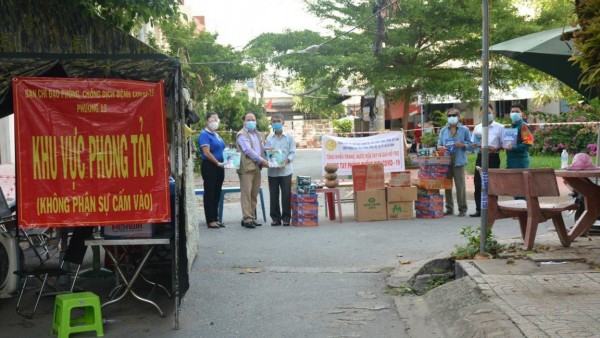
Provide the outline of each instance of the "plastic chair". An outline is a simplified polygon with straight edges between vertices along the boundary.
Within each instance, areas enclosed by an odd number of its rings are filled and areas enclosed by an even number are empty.
[[[73,333],[78,333],[82,332],[95,331],[97,336],[104,336],[102,315],[100,301],[98,296],[91,292],[82,292],[76,293],[58,295],[55,300],[54,313],[51,334],[57,333],[59,338],[66,337]],[[71,311],[76,308],[83,308],[84,312],[83,317],[75,318],[71,318]]]
[[[72,236],[64,256],[59,267],[39,267],[31,269],[24,269],[16,271],[13,273],[24,279],[20,292],[16,308],[17,313],[29,319],[33,318],[38,306],[41,297],[45,295],[51,295],[63,293],[72,293],[75,285],[86,250],[85,239],[91,235],[93,231],[93,227],[79,227],[74,229]],[[39,289],[36,289],[37,295],[32,312],[24,312],[21,307],[21,302],[24,294],[27,288],[28,281],[33,278],[41,280],[41,285]],[[77,267],[71,283],[69,289],[62,288],[59,278],[72,274],[66,267],[69,262],[76,264]],[[47,284],[51,286],[56,292],[44,293]]]

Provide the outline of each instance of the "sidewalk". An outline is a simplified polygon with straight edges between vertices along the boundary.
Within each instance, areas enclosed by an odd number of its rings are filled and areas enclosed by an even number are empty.
[[[456,280],[441,286],[416,299],[413,304],[423,303],[434,319],[436,323],[426,323],[429,332],[437,332],[440,336],[455,337],[598,337],[600,328],[600,237],[581,237],[568,248],[562,248],[555,232],[549,232],[536,237],[536,252],[519,251],[502,255],[500,259],[482,260],[465,260],[456,262]],[[414,332],[419,336],[418,326]],[[406,304],[405,300],[396,303]],[[515,240],[506,243],[523,241]]]

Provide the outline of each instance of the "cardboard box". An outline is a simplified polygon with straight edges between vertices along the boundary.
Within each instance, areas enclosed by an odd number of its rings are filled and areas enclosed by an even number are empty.
[[[318,220],[318,218],[314,218],[296,217],[292,217],[292,221],[291,222],[293,226],[304,227],[310,227],[317,226],[319,225]]]
[[[444,212],[442,211],[419,210],[418,210],[415,210],[416,218],[432,219],[439,218],[440,218],[444,216]]]
[[[402,202],[387,202],[387,216],[388,220],[399,219],[411,219],[415,217],[414,214],[413,201],[404,201]]]
[[[418,179],[417,186],[424,189],[452,189],[452,179]]]
[[[352,171],[353,187],[355,192],[360,191],[366,191],[371,190],[384,189],[385,187],[384,167],[382,163],[376,163],[374,164],[356,165],[352,166]]]
[[[109,225],[102,227],[103,231],[103,236],[108,239],[129,238],[151,238],[153,235],[155,224],[153,223],[146,223],[144,224],[138,224],[116,225]]]
[[[444,196],[438,193],[434,194],[428,195],[420,195],[417,197],[417,201],[419,202],[426,203],[443,203],[444,201]]]
[[[413,158],[413,163],[416,163],[420,165],[450,165],[452,159],[448,156],[419,156],[415,158]]]
[[[318,219],[318,213],[317,211],[303,210],[295,210],[297,211],[292,211],[292,218],[296,217],[299,218],[314,218]]]
[[[355,220],[360,222],[365,221],[370,221],[387,220],[387,211],[386,194],[385,189],[377,189],[379,190],[358,191],[354,193],[355,202],[354,205]]]
[[[292,193],[292,197],[291,199],[292,203],[296,202],[309,203],[318,203],[318,195],[316,194],[304,194]]]
[[[442,202],[424,202],[416,201],[415,204],[415,209],[418,210],[443,211],[444,209],[444,203]]]
[[[417,187],[386,187],[386,196],[387,202],[394,202],[413,201],[417,200]]]
[[[410,187],[411,185],[411,175],[410,171],[403,171],[401,172],[393,172],[390,174],[390,178],[388,184],[388,186],[393,187]]]
[[[417,188],[417,193],[418,197],[423,196],[438,195],[440,194],[440,190],[438,189],[425,189],[418,187]]]
[[[449,166],[441,165],[421,165],[418,174],[419,179],[427,178],[432,179],[444,179],[448,177],[449,170]]]
[[[291,205],[292,211],[296,210],[311,211],[318,211],[319,207],[319,206],[317,202],[298,202],[296,201],[291,203]]]

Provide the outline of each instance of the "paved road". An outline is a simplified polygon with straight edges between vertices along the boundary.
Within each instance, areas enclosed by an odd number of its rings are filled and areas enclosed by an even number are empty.
[[[479,219],[451,217],[435,220],[411,220],[359,223],[353,221],[352,203],[344,203],[344,223],[332,222],[321,217],[321,226],[312,228],[274,227],[266,224],[256,229],[244,229],[239,224],[241,214],[238,202],[234,199],[225,205],[224,220],[228,228],[216,230],[200,227],[201,249],[191,275],[192,285],[183,304],[181,335],[191,334],[207,337],[407,337],[404,309],[396,310],[392,299],[385,292],[386,269],[398,266],[400,260],[413,262],[451,251],[455,245],[466,242],[459,235],[460,228],[466,225],[479,225]],[[320,177],[320,152],[312,150],[300,150],[295,165],[295,174]],[[519,236],[518,227],[498,222],[494,232],[502,238]],[[235,182],[236,177],[229,172],[227,178]],[[263,184],[268,200],[268,187]]]
[[[353,221],[353,203],[344,203],[344,224],[320,216],[320,226],[310,228],[262,226],[254,230],[240,227],[241,212],[238,199],[234,196],[225,204],[224,221],[228,227],[221,229],[209,229],[203,224],[199,225],[201,247],[190,276],[190,288],[183,300],[179,331],[172,330],[173,318],[173,301],[156,291],[152,296],[168,314],[167,318],[160,318],[154,309],[132,299],[104,308],[104,318],[112,321],[105,326],[105,336],[187,337],[407,337],[410,325],[405,322],[409,312],[404,308],[396,309],[393,299],[387,295],[385,279],[390,268],[398,267],[401,261],[415,263],[452,250],[456,244],[464,244],[465,240],[459,237],[459,229],[467,225],[479,226],[479,219],[450,217],[434,220],[409,220],[360,223]],[[47,336],[52,322],[52,302],[50,298],[43,298],[35,318],[30,321],[19,316],[14,312],[16,299],[0,300],[0,313],[7,337],[30,337]],[[321,177],[320,151],[300,150],[295,164],[296,174]],[[498,238],[519,237],[518,228],[511,219],[496,222],[494,232]],[[97,291],[100,282],[110,291],[112,278],[103,280],[89,279],[77,284],[85,289],[90,282]],[[237,178],[234,171],[228,171],[226,177],[231,185],[237,185]],[[539,233],[546,232],[551,224],[546,223],[539,228]],[[264,183],[265,199],[268,204],[268,188]],[[98,291],[103,298],[108,292]],[[318,212],[325,213],[322,206]]]

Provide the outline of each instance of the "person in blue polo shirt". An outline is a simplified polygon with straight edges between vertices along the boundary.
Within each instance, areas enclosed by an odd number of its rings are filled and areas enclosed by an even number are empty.
[[[218,219],[218,209],[225,172],[224,174],[223,151],[225,147],[225,143],[217,133],[219,125],[219,116],[215,113],[208,113],[206,116],[206,127],[200,134],[198,138],[198,143],[201,149],[201,157],[202,159],[201,170],[204,186],[204,191],[203,200],[205,216],[208,228],[215,228],[226,227]]]

